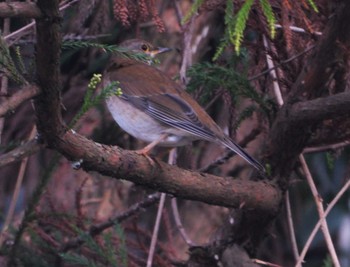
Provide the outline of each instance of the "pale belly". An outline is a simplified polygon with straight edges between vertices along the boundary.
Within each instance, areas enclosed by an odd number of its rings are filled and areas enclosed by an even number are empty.
[[[148,115],[133,107],[130,104],[116,96],[112,96],[106,100],[106,104],[114,119],[122,129],[134,137],[149,143],[156,140],[160,139],[164,134],[168,134],[168,137],[166,139],[159,143],[159,145],[164,146],[182,146],[190,143],[197,138],[183,131],[174,128],[170,128],[165,125],[160,123]]]

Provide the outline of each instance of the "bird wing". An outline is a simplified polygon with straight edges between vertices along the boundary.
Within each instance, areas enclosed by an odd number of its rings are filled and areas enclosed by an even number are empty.
[[[225,136],[221,138],[219,137],[207,127],[204,126],[199,120],[197,115],[188,103],[179,98],[177,95],[165,94],[148,97],[136,97],[125,95],[123,94],[121,97],[132,104],[137,108],[142,110],[153,118],[161,122],[199,137],[205,140],[212,141],[219,141],[224,145],[239,155],[262,172],[265,172],[264,167],[256,160],[246,152],[238,145],[229,138],[230,137]],[[172,109],[165,105],[163,103],[172,104]],[[178,106],[176,110],[173,109],[174,105]]]
[[[146,64],[134,61],[127,61],[120,64],[112,64],[108,71],[110,81],[118,81],[122,92],[121,98],[160,122],[178,129],[180,129],[200,138],[210,141],[218,141],[218,136],[224,136],[221,130],[204,110],[175,82],[159,70]],[[205,123],[201,121],[200,117],[205,119]]]
[[[197,115],[188,103],[179,98],[177,95],[167,94],[161,94],[149,96],[133,96],[125,94],[122,94],[121,98],[127,101],[153,118],[167,125],[171,126],[175,128],[180,129],[205,140],[214,141],[217,139],[215,134],[207,127],[200,121]]]
[[[264,171],[263,166],[248,154],[239,146],[223,133],[222,131],[206,112],[200,107],[198,103],[177,84],[157,69],[145,64],[133,61],[125,61],[125,63],[119,64],[112,63],[107,71],[109,72],[109,80],[114,81],[119,81],[122,92],[121,98],[158,121],[165,124],[184,131],[205,140],[220,143],[224,145],[242,157],[259,170]]]

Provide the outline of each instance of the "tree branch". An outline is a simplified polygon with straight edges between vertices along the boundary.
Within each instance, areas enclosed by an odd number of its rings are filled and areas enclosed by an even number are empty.
[[[350,113],[350,92],[341,93],[327,97],[317,99],[304,102],[299,102],[289,107],[288,112],[286,115],[285,119],[289,121],[300,123],[300,124],[313,122],[314,123],[320,122],[327,119],[335,119],[343,116]]]
[[[37,18],[41,16],[41,14],[40,10],[34,2],[3,2],[1,3],[0,4],[0,17],[5,18],[17,17],[26,18]]]
[[[40,93],[40,88],[36,86],[32,85],[30,85],[24,87],[11,96],[10,98],[0,104],[0,117],[6,115],[9,111],[13,111],[14,110],[21,104],[25,101],[35,96]]]
[[[138,184],[182,198],[187,199],[201,201],[209,204],[230,207],[252,209],[270,214],[278,211],[281,195],[277,187],[272,183],[260,181],[252,181],[239,179],[225,178],[203,173],[186,170],[158,161],[152,166],[147,158],[131,151],[123,150],[117,147],[112,147],[98,144],[69,130],[63,137],[57,140],[56,145],[56,149],[62,153],[69,159],[82,161],[81,166],[88,171],[97,171],[102,174],[120,179],[128,180]]]
[[[88,230],[84,233],[93,237],[99,234],[105,230],[117,224],[119,224],[129,218],[137,214],[158,202],[160,197],[159,193],[155,193],[155,194],[147,196],[144,200],[133,205],[126,211],[113,217],[102,223],[95,225],[90,226]],[[81,246],[85,241],[84,235],[79,235],[78,237],[71,240],[63,244],[58,250],[59,251],[64,253],[74,248]]]
[[[31,155],[37,152],[45,146],[38,144],[37,140],[33,139],[7,153],[0,156],[0,167],[22,160],[22,159]]]
[[[37,4],[43,14],[44,15],[36,20],[37,39],[36,50],[36,55],[37,77],[38,84],[42,90],[40,95],[34,100],[36,114],[38,119],[37,124],[38,133],[42,135],[43,140],[45,140],[50,147],[54,147],[57,137],[61,135],[66,131],[61,114],[61,95],[60,91],[61,87],[60,78],[60,60],[61,44],[60,27],[61,19],[58,8],[59,0],[38,0]]]

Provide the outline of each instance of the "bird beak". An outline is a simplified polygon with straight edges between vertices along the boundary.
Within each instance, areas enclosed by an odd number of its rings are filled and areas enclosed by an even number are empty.
[[[171,48],[161,47],[157,47],[155,50],[151,51],[151,57],[154,57],[159,54],[171,51],[173,50]]]

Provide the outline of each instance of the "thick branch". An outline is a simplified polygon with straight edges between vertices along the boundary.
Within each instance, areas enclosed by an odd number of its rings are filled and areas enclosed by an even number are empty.
[[[34,2],[3,2],[1,3],[0,4],[0,17],[5,18],[17,17],[26,18],[37,18],[41,16],[41,14],[40,10]]]
[[[338,117],[342,117],[346,114],[350,114],[350,92],[345,92],[334,95],[328,97],[320,98],[304,102],[299,102],[293,105],[288,109],[288,113],[286,115],[286,119],[290,121],[296,122],[301,124],[311,122],[315,123],[320,122],[327,119],[334,119]]]
[[[210,204],[237,208],[242,207],[259,211],[263,211],[269,214],[277,212],[281,198],[279,190],[271,183],[219,177],[212,175],[185,170],[172,166],[158,160],[153,166],[146,157],[141,156],[134,152],[126,151],[119,148],[97,144],[79,135],[69,131],[57,143],[57,149],[67,157],[72,160],[81,160],[83,168],[88,171],[97,171],[105,175],[115,177],[115,178],[128,180],[141,185],[179,197],[187,199],[201,201]]]
[[[5,115],[10,111],[14,110],[21,104],[25,101],[37,95],[40,91],[40,90],[37,86],[31,85],[23,88],[14,94],[8,99],[0,104],[0,117],[1,117]]]
[[[54,146],[56,137],[63,134],[65,129],[61,114],[61,98],[60,89],[61,85],[60,78],[60,53],[61,45],[60,26],[61,18],[59,14],[58,4],[58,0],[39,0],[37,4],[43,14],[44,15],[36,20],[37,37],[36,54],[37,78],[38,83],[42,91],[35,101],[35,109],[38,119],[37,128],[42,137],[50,146]]]

